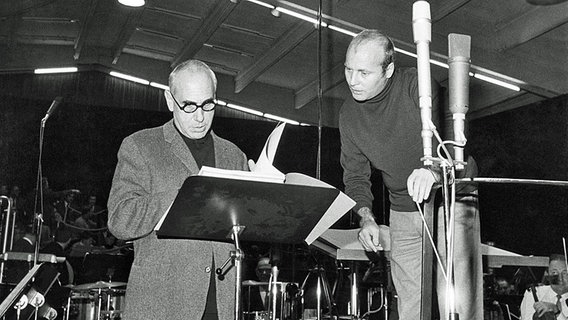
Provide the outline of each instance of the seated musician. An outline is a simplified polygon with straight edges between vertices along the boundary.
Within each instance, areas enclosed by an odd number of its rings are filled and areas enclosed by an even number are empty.
[[[568,275],[566,261],[563,255],[554,254],[551,255],[545,283],[549,283],[547,285],[535,286],[525,292],[521,305],[521,319],[525,320],[540,319],[544,320],[553,319],[568,319],[568,307],[567,303],[568,297]]]

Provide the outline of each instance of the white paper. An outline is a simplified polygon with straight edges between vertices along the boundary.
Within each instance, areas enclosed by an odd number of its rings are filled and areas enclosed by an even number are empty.
[[[276,176],[280,176],[284,181],[284,174],[274,167],[273,163],[278,146],[286,123],[282,122],[272,132],[268,138],[261,152],[254,168],[251,168],[251,171]]]

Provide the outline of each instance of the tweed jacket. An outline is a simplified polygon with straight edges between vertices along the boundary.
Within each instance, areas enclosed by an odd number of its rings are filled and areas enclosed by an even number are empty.
[[[180,187],[188,176],[197,174],[198,167],[189,149],[171,121],[161,126],[136,132],[124,139],[118,153],[118,161],[108,202],[109,219],[108,223],[109,229],[117,238],[134,241],[134,260],[128,282],[126,296],[126,307],[123,319],[131,320],[156,319],[201,319],[205,306],[213,263],[219,267],[226,259],[234,248],[232,244],[206,241],[158,239],[153,229],[174,200]],[[248,170],[246,155],[235,145],[219,137],[212,132],[215,155],[216,167],[228,169]],[[222,282],[216,278],[217,304],[220,319],[234,319],[234,273],[230,271]]]

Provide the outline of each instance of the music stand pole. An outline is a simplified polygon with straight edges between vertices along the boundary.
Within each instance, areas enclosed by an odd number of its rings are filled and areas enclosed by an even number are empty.
[[[220,276],[223,275],[223,270],[230,261],[235,267],[236,276],[235,277],[235,320],[240,320],[242,311],[241,301],[242,283],[242,262],[244,258],[244,253],[241,249],[239,239],[239,234],[241,234],[245,228],[245,226],[238,225],[234,225],[229,236],[234,242],[235,246],[235,250],[230,252],[230,256],[221,267],[216,269],[216,273]]]

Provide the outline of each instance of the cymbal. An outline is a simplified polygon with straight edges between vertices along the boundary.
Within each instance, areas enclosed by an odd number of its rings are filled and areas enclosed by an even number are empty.
[[[88,283],[74,286],[73,289],[76,290],[85,290],[98,289],[102,289],[118,287],[126,286],[128,284],[125,282],[112,282],[98,281],[94,283]]]
[[[246,280],[242,282],[243,287],[244,286],[256,286],[267,285],[270,283],[266,282],[261,282],[253,280]]]

